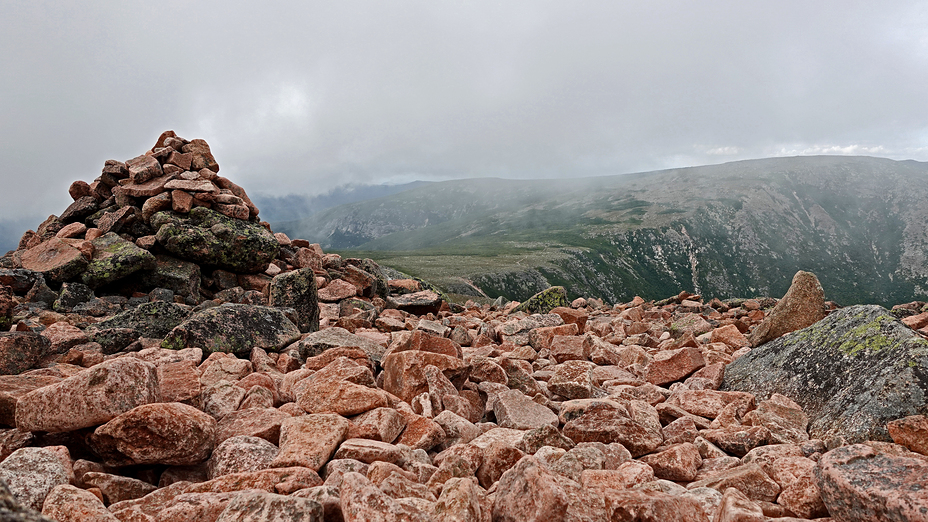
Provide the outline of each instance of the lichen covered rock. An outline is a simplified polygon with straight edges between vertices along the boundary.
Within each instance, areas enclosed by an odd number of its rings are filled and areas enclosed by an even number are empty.
[[[569,302],[564,287],[558,286],[553,286],[534,295],[526,301],[513,310],[513,312],[525,312],[531,314],[547,314],[553,309],[559,307],[569,307]]]
[[[277,307],[294,308],[299,318],[298,329],[304,333],[319,331],[319,312],[317,290],[313,269],[305,268],[277,275],[271,282],[269,292],[269,305]]]
[[[103,321],[94,324],[88,329],[93,332],[116,328],[130,328],[138,332],[142,337],[157,338],[162,338],[191,314],[188,309],[178,304],[160,301],[153,301],[123,312]]]
[[[185,216],[171,212],[160,212],[152,216],[151,224],[156,233],[157,241],[167,250],[178,257],[204,265],[214,266],[240,273],[252,273],[263,272],[279,252],[279,244],[273,234],[257,223],[227,217],[220,213],[203,207],[195,207]]]
[[[91,241],[94,248],[93,258],[81,276],[82,282],[93,289],[103,285],[123,278],[140,270],[154,268],[156,263],[154,255],[117,235],[113,231]]]
[[[928,412],[928,381],[924,377],[928,371],[928,342],[895,318],[887,309],[874,305],[861,305],[838,310],[812,326],[786,335],[753,350],[726,367],[723,389],[754,393],[760,401],[777,392],[796,402],[811,419],[809,430],[813,439],[842,436],[851,443],[872,440],[890,441],[885,423],[895,419]]]
[[[243,357],[248,357],[254,347],[275,352],[300,338],[300,331],[284,314],[280,309],[265,306],[234,304],[227,304],[211,308],[196,313],[173,329],[164,339],[161,346],[170,349],[181,349],[190,347],[201,348],[207,353],[218,352],[230,353]]]

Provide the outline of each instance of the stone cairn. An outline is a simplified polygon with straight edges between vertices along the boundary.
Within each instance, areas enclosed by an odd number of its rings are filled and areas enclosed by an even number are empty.
[[[908,303],[890,313],[877,307],[829,312],[815,275],[800,272],[784,299],[705,300],[688,292],[657,302],[637,298],[611,307],[594,298],[568,302],[563,288],[551,288],[524,303],[452,305],[417,279],[387,279],[376,262],[324,253],[320,246],[272,232],[242,189],[223,177],[205,141],[183,139],[168,131],[148,153],[125,162],[107,161],[99,179],[71,184],[72,206],[23,235],[19,248],[0,259],[0,520],[80,521],[464,520],[471,521],[603,520],[662,521],[924,520],[928,501],[928,419],[922,414],[874,420],[871,442],[835,422],[821,432],[815,401],[773,393],[760,395],[731,388],[724,374],[757,375],[748,364],[779,343],[798,355],[802,339],[839,339],[879,334],[881,347],[899,344],[919,369],[928,319],[925,303]],[[854,371],[876,364],[865,352],[841,363]],[[840,401],[848,375],[839,375],[830,398]],[[880,391],[858,391],[860,397],[879,397]],[[801,385],[810,379],[784,377]]]

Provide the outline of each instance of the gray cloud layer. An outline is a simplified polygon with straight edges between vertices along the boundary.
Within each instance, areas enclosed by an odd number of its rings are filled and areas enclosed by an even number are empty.
[[[872,155],[928,161],[928,9],[924,2],[773,1],[389,2],[149,2],[48,2],[33,0],[0,3],[2,62],[0,78],[0,177],[0,219],[60,212],[69,201],[66,188],[73,179],[93,180],[107,158],[124,160],[144,152],[165,128],[209,141],[224,173],[254,193],[320,193],[340,184],[479,176],[540,177],[598,175],[719,162],[752,157],[819,153]]]

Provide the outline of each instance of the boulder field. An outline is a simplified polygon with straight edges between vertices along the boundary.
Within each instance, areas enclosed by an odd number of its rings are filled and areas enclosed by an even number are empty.
[[[928,352],[926,303],[913,302],[887,310],[873,306],[838,307],[827,301],[815,275],[800,271],[784,298],[709,300],[686,292],[657,302],[641,298],[610,306],[595,298],[568,301],[563,288],[553,288],[525,303],[455,304],[420,280],[387,278],[374,261],[327,254],[317,245],[272,232],[241,188],[218,175],[219,167],[203,140],[184,140],[168,130],[148,153],[125,162],[107,161],[99,179],[70,186],[74,204],[23,236],[19,248],[0,259],[0,520],[71,521],[587,521],[672,521],[928,520]]]

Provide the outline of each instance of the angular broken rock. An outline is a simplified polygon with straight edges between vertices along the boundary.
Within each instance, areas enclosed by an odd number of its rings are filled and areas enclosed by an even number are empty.
[[[924,488],[928,480],[928,462],[921,458],[883,453],[868,445],[857,444],[838,448],[823,455],[815,470],[817,484],[829,513],[837,520],[872,521],[907,521],[928,519],[928,489]]]
[[[16,425],[20,430],[53,432],[70,431],[102,424],[138,406],[161,401],[161,392],[156,370],[153,364],[133,358],[118,358],[104,362],[57,383],[37,389],[21,397],[16,406]]]
[[[278,521],[298,520],[308,522],[323,522],[323,508],[321,504],[313,500],[266,492],[248,491],[237,495],[229,502],[224,510],[215,521],[218,522],[241,522]]]
[[[580,415],[567,422],[562,430],[564,435],[576,442],[601,442],[607,444],[614,442],[619,442],[631,452],[632,456],[637,457],[649,453],[658,447],[663,441],[659,421],[656,427],[630,419],[623,411],[603,405],[593,405],[587,409]]]
[[[494,520],[510,522],[536,520],[563,520],[567,512],[569,501],[567,494],[560,485],[556,475],[550,471],[533,456],[525,456],[514,466],[502,474],[497,484],[496,496],[493,505]]]
[[[65,521],[75,521],[116,522],[120,520],[114,516],[97,496],[87,490],[78,488],[69,484],[62,484],[57,486],[47,495],[42,508],[42,514],[60,522]]]
[[[1,332],[0,337],[0,375],[14,375],[19,374],[31,368],[43,357],[51,352],[52,344],[47,337],[34,332]]]
[[[555,308],[569,306],[566,290],[561,286],[554,286],[537,293],[514,309],[511,313],[520,312],[524,312],[530,314],[546,314]]]
[[[364,351],[373,362],[380,362],[386,349],[381,345],[367,338],[353,334],[340,327],[330,327],[310,334],[302,338],[297,345],[299,352],[299,357],[304,360],[310,357],[315,357],[323,354],[326,350],[345,347],[350,348],[356,347]]]
[[[225,303],[196,313],[177,326],[167,335],[162,343],[162,348],[179,349],[191,347],[201,348],[207,353],[220,352],[229,353],[242,357],[248,357],[253,348],[257,347],[270,351],[276,351],[299,339],[300,333],[297,327],[277,308],[263,306]]]
[[[15,427],[15,414],[18,401],[21,397],[34,390],[39,388],[60,382],[64,378],[51,375],[36,375],[29,374],[25,375],[4,375],[0,376],[0,426],[4,426]]]
[[[57,486],[68,483],[68,474],[60,457],[54,452],[45,448],[28,447],[16,450],[0,464],[0,479],[7,484],[17,501],[26,507],[36,510],[40,510],[48,494]]]
[[[130,328],[142,337],[157,338],[162,338],[190,315],[189,309],[175,303],[160,301],[152,301],[120,313],[90,326],[87,332],[98,332],[115,328]]]
[[[429,365],[436,366],[453,383],[459,382],[462,386],[470,368],[463,360],[453,357],[429,352],[415,351],[405,351],[397,353],[392,353],[383,359],[384,377],[383,389],[388,392],[408,402],[421,393],[429,391],[424,368]]]
[[[21,260],[22,267],[42,274],[49,282],[63,282],[71,279],[82,273],[89,263],[87,259],[81,251],[58,237],[54,237],[23,252]]]
[[[142,405],[118,416],[95,430],[92,439],[92,445],[113,448],[133,464],[193,465],[204,461],[208,458],[216,444],[217,425],[213,417],[191,406],[174,402]]]
[[[247,435],[241,435],[227,439],[217,446],[210,456],[208,463],[208,475],[211,480],[220,476],[235,473],[257,471],[267,469],[279,453],[279,447],[261,438]]]
[[[809,272],[799,271],[794,275],[791,286],[787,292],[770,313],[751,333],[748,338],[752,346],[756,347],[778,338],[784,334],[805,328],[819,321],[825,317],[825,303],[824,292],[820,283],[815,275]]]
[[[344,417],[336,414],[311,414],[284,420],[281,425],[280,444],[280,452],[270,466],[275,467],[303,466],[318,472],[343,441],[348,433],[349,423]]]
[[[508,390],[498,395],[494,408],[494,413],[500,427],[522,430],[529,430],[549,426],[558,427],[558,416],[548,408],[531,400],[518,390]]]
[[[397,309],[416,315],[424,315],[428,313],[438,313],[442,302],[442,297],[438,294],[430,290],[425,290],[420,292],[388,297],[388,304]]]

